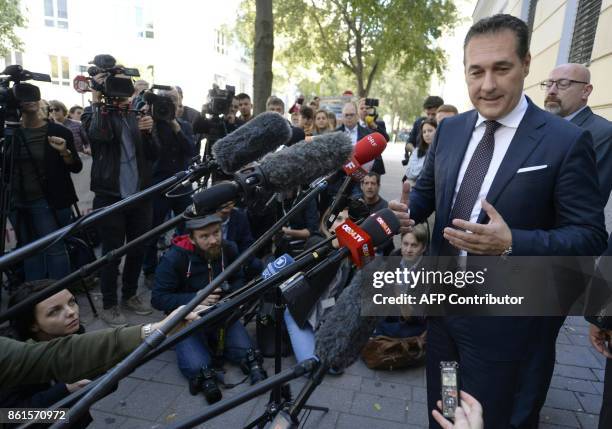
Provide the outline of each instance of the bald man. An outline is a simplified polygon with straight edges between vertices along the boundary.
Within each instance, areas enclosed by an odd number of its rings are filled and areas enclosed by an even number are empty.
[[[590,82],[590,72],[588,68],[580,64],[569,63],[558,66],[549,73],[549,78],[540,84],[546,92],[545,101],[545,107],[547,111],[562,117],[578,126],[591,132],[596,153],[598,174],[602,196],[606,202],[612,189],[612,123],[604,118],[593,113],[587,105],[588,99],[593,90],[593,86]]]

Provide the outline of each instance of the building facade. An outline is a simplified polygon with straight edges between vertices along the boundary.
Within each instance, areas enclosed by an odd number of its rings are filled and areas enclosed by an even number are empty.
[[[123,66],[138,68],[143,79],[156,84],[182,86],[185,97],[185,104],[200,109],[212,84],[216,83],[223,88],[227,84],[235,86],[236,92],[252,92],[252,69],[243,49],[232,41],[228,29],[232,27],[236,14],[237,1],[231,0],[224,3],[224,10],[212,10],[214,2],[195,0],[180,0],[173,2],[158,0],[108,0],[96,5],[84,0],[21,0],[22,11],[27,20],[27,27],[17,31],[24,44],[23,52],[13,52],[5,58],[0,58],[0,67],[10,64],[20,64],[27,70],[50,74],[53,83],[36,83],[41,89],[43,98],[61,100],[69,107],[73,104],[87,105],[90,96],[77,93],[73,88],[73,77],[82,74],[87,75],[88,63],[98,54],[112,54]]]
[[[547,78],[550,71],[558,65],[569,62],[581,63],[589,67],[591,74],[591,82],[594,88],[589,100],[589,105],[596,113],[612,121],[612,92],[607,80],[612,69],[612,0],[479,0],[472,16],[474,21],[498,13],[508,13],[521,18],[528,24],[532,32],[531,39],[531,53],[532,59],[530,72],[525,82],[525,93],[539,106],[543,107],[544,93],[540,88],[539,83]]]

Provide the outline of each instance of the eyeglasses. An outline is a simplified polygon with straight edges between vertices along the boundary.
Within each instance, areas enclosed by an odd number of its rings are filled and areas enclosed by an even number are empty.
[[[545,90],[551,88],[553,84],[556,84],[558,89],[563,90],[568,89],[572,83],[589,84],[589,82],[580,81],[569,79],[564,79],[554,80],[551,79],[540,82],[540,89]]]
[[[59,112],[62,110],[59,108],[49,108],[49,112]]]
[[[342,115],[346,118],[351,118],[356,116],[356,114],[352,113],[346,113]]]

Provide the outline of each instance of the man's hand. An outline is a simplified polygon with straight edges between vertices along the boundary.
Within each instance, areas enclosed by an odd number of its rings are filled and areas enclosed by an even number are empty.
[[[88,379],[84,379],[78,381],[74,383],[66,384],[66,389],[71,393],[72,393],[84,387],[89,384],[92,381]]]
[[[216,288],[212,293],[203,300],[201,304],[205,305],[206,306],[211,306],[215,304],[219,301],[221,297],[222,291],[220,288]]]
[[[400,234],[411,232],[415,222],[410,218],[409,205],[410,184],[406,180],[402,185],[402,192],[401,197],[399,201],[393,200],[389,202],[388,206],[394,213],[398,219],[400,223]]]
[[[51,147],[59,152],[61,156],[67,155],[67,149],[66,140],[60,137],[53,136],[49,136],[48,141]]]
[[[482,429],[484,425],[482,416],[483,412],[481,404],[472,396],[462,390],[460,393],[461,399],[461,406],[455,409],[455,420],[454,424],[448,420],[437,410],[433,410],[432,414],[434,418],[440,425],[444,429]],[[442,409],[441,401],[437,401],[438,408]]]
[[[591,324],[589,328],[589,336],[591,343],[597,351],[610,360],[612,357],[612,353],[610,349],[610,343],[612,339],[612,331],[602,329],[592,324]]]
[[[104,80],[108,75],[108,73],[99,73],[92,78],[97,84],[102,85],[104,84]],[[92,87],[92,102],[96,103],[101,101],[102,97],[102,93],[100,91],[94,90]]]
[[[169,124],[175,134],[178,134],[181,130],[180,124],[178,122],[176,118],[167,122],[169,123]]]
[[[512,234],[510,229],[502,217],[489,202],[484,199],[482,201],[482,207],[489,217],[490,221],[486,224],[474,223],[459,219],[453,219],[451,223],[459,229],[448,227],[444,228],[444,237],[455,247],[460,250],[464,250],[471,254],[484,255],[500,255],[512,245]]]
[[[143,132],[151,132],[154,123],[153,119],[149,116],[141,116],[138,121],[138,126],[140,131]]]
[[[191,322],[200,318],[200,316],[198,313],[206,309],[206,306],[199,305],[182,320],[168,335],[172,335],[173,333],[177,332]],[[173,318],[175,314],[179,312],[184,306],[179,306],[161,321],[151,324],[152,331],[159,329],[172,318]],[[141,334],[143,339],[145,334]]]

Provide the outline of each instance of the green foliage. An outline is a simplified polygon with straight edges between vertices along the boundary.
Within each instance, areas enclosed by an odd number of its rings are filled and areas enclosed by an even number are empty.
[[[14,50],[19,51],[23,49],[23,44],[14,31],[16,27],[25,27],[26,21],[21,12],[19,6],[19,2],[14,0],[0,0],[0,56],[3,56]]]

